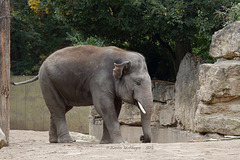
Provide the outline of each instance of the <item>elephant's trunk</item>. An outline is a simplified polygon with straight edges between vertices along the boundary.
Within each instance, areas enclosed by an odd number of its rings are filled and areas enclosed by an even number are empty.
[[[153,99],[151,95],[150,97],[144,99],[146,100],[142,103],[142,105],[145,111],[145,114],[142,110],[141,113],[141,117],[143,133],[144,134],[142,138],[141,136],[141,141],[144,143],[150,143],[151,141],[151,118],[153,107]]]

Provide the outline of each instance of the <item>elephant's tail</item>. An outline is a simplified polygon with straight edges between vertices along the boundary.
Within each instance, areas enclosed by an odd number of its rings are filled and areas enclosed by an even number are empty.
[[[30,83],[38,80],[39,75],[38,75],[33,78],[25,81],[14,83],[15,82],[10,82],[10,84],[15,85],[20,85]]]

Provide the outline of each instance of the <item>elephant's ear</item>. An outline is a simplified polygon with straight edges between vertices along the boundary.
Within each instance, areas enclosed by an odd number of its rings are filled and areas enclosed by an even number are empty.
[[[115,63],[114,64],[115,68],[113,70],[113,76],[117,79],[119,79],[129,71],[131,65],[130,61],[125,61],[119,64]]]

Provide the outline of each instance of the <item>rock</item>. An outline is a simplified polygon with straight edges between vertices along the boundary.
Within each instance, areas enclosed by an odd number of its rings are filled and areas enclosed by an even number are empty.
[[[82,134],[83,133],[74,132],[70,132],[71,137],[75,140],[77,141],[75,142],[97,142],[98,144],[99,141],[95,136]]]
[[[176,119],[175,120],[174,107],[174,87],[173,83],[166,82],[162,81],[154,81],[152,82],[153,92],[153,99],[154,101],[153,112],[151,120],[151,125],[155,125],[170,126],[175,125]],[[119,122],[123,125],[141,126],[141,114],[139,109],[135,106],[130,104],[124,103],[119,117]]]
[[[240,100],[236,100],[226,103],[206,104],[201,103],[200,105],[199,103],[199,109],[197,110],[196,117],[196,130],[197,132],[206,133],[218,133],[224,135],[240,135],[240,120],[239,113],[240,113],[239,104]]]
[[[212,42],[210,48],[210,56],[214,57],[215,58],[223,58],[232,59],[235,57],[240,57],[240,21],[237,21],[220,30],[214,33],[214,34],[212,37]]]
[[[0,129],[0,149],[6,145],[7,145],[7,142],[6,137],[1,128]]]
[[[199,91],[198,94],[199,99],[205,103],[223,103],[231,101],[240,97],[240,61],[236,61],[233,60],[229,61],[223,61],[213,64],[204,64],[200,66],[200,73],[199,77],[200,85],[201,86]]]
[[[210,55],[215,58],[219,58],[217,62],[213,64],[204,64],[200,66],[199,80],[200,88],[198,92],[198,98],[200,102],[197,109],[195,122],[197,123],[195,128],[197,132],[210,133],[218,133],[224,135],[240,135],[240,110],[239,106],[240,102],[240,22],[236,22],[219,31],[214,34],[210,50]]]
[[[166,127],[174,126],[176,125],[175,110],[174,105],[174,101],[169,101],[166,103],[154,102],[154,111],[152,115],[152,125],[157,126],[168,126]]]
[[[174,89],[175,91],[174,83],[162,81],[155,80],[152,82],[153,92],[154,107],[151,121],[153,126],[173,126],[176,124],[175,111],[174,106],[175,96]]]
[[[152,88],[153,96],[153,100],[159,102],[164,102],[164,103],[171,100],[174,100],[175,96],[174,95],[174,83],[162,81],[153,80],[155,81],[152,81]]]
[[[151,119],[151,125],[154,126],[174,126],[176,123],[174,108],[174,102],[172,101],[170,101],[167,103],[154,102],[153,109],[153,113]],[[141,125],[141,114],[139,109],[135,106],[130,104],[124,103],[119,117],[119,121],[121,125],[142,126]]]
[[[200,84],[200,88],[198,92],[198,96],[200,101],[196,115],[196,132],[213,133],[217,133],[225,135],[240,135],[240,110],[239,106],[240,102],[240,61],[236,60],[227,60],[225,61],[220,61],[213,64],[204,64],[200,66],[200,73],[199,78]]]
[[[120,124],[131,125],[137,126],[141,125],[141,115],[140,111],[137,106],[126,103],[125,102],[122,106],[122,108],[119,116],[119,120]]]
[[[187,130],[194,130],[195,125],[194,118],[195,120],[195,115],[199,102],[196,92],[199,90],[199,82],[198,78],[199,72],[199,67],[200,63],[199,62],[194,60],[193,56],[189,53],[187,53],[181,63],[179,69],[176,80],[175,89],[175,114],[178,124],[180,125]]]

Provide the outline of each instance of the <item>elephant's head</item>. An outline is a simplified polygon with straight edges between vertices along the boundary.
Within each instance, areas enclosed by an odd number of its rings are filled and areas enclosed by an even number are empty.
[[[153,100],[151,83],[151,79],[148,73],[147,67],[145,62],[145,58],[142,55],[138,54],[133,59],[127,60],[120,63],[114,63],[115,68],[113,70],[113,74],[115,81],[115,87],[117,96],[121,98],[124,101],[131,104],[138,106],[141,111],[141,115],[142,125],[144,136],[142,137],[142,141],[145,142],[151,142],[151,126],[150,128],[151,117],[153,105]]]

